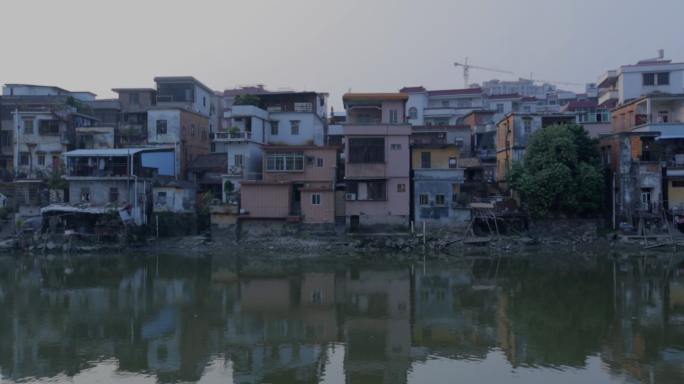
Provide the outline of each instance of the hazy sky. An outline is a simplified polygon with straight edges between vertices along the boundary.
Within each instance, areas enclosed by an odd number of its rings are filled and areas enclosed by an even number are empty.
[[[592,82],[607,70],[657,56],[656,49],[665,49],[665,57],[684,62],[684,0],[659,1],[603,0],[491,0],[411,1],[393,0],[297,1],[293,0],[191,1],[125,1],[0,1],[0,27],[4,34],[0,64],[0,83],[21,83],[55,85],[74,91],[92,91],[100,98],[117,97],[110,88],[127,87],[153,87],[153,77],[191,75],[218,91],[243,84],[260,83],[270,88],[286,87],[330,93],[331,104],[340,111],[342,94],[351,89],[355,92],[395,92],[403,86],[422,85],[429,89],[463,88],[462,69],[452,66],[468,57],[471,64],[513,71],[514,75],[471,69],[470,82],[527,77],[533,72],[535,78],[580,83]],[[583,87],[561,87],[580,92]]]

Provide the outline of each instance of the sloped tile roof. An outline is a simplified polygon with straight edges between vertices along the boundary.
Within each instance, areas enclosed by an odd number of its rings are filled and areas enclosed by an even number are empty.
[[[475,157],[472,157],[468,158],[459,158],[458,161],[458,166],[461,168],[480,168],[483,166],[482,165],[479,158]]]

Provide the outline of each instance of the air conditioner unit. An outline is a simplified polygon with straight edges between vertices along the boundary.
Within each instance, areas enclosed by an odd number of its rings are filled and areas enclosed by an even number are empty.
[[[356,200],[356,194],[354,193],[346,193],[345,197],[347,201],[348,200]]]

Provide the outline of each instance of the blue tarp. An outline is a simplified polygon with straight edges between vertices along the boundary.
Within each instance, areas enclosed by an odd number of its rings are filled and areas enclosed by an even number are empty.
[[[174,176],[175,174],[175,161],[173,152],[149,152],[141,154],[142,158],[142,167],[157,168],[159,175]]]

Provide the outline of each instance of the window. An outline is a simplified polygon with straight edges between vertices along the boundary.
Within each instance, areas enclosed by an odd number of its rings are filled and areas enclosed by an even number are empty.
[[[673,180],[672,183],[672,187],[676,187],[679,188],[684,187],[684,181],[682,180]]]
[[[166,204],[166,192],[158,192],[157,197],[157,204],[162,205]]]
[[[314,290],[316,291],[312,291],[311,295],[312,299],[312,302],[317,303],[318,303],[322,302],[323,296],[323,292],[319,290]]]
[[[183,124],[182,129],[182,135],[185,135],[186,133],[186,128]]]
[[[237,166],[243,166],[244,162],[244,158],[242,154],[237,154],[239,155],[234,155],[234,165]]]
[[[349,163],[385,163],[385,145],[384,138],[351,138],[349,141]]]
[[[294,135],[299,135],[299,121],[294,120],[292,121],[291,122],[291,134]]]
[[[59,121],[57,120],[39,120],[39,134],[44,135],[48,135],[53,134],[51,135],[59,134]]]
[[[530,135],[532,132],[532,120],[523,120],[524,130],[524,134],[526,135]]]
[[[401,150],[401,144],[392,144],[391,146],[391,150]]]
[[[139,104],[139,94],[137,93],[130,93],[129,96],[129,103],[132,104]]]
[[[449,107],[449,101],[442,101],[442,107]]]
[[[359,182],[347,182],[346,189],[347,193],[352,193],[357,195],[357,200],[386,200],[386,181],[381,181]]]
[[[504,111],[504,104],[498,104],[496,105],[497,113],[503,113]]]
[[[1,146],[4,147],[11,147],[13,144],[13,132],[11,131],[2,130],[1,132],[0,130],[0,138]]]
[[[460,108],[464,108],[471,107],[471,101],[468,100],[458,101],[458,107]]]
[[[369,114],[363,114],[359,113],[356,117],[356,123],[361,124],[370,124],[371,122],[371,115]]]
[[[316,161],[316,165],[318,168],[322,168],[324,165],[324,159],[322,158],[317,158]]]
[[[167,120],[157,120],[156,126],[157,132],[157,134],[166,134],[167,132]]]
[[[312,194],[311,197],[311,205],[321,205],[322,203],[322,195],[320,194]]]
[[[191,127],[190,131],[191,137],[194,137],[195,135],[195,126],[196,125],[192,124],[189,126]]]
[[[653,73],[645,73],[642,75],[643,81],[643,85],[646,86],[651,85],[655,85],[655,74]]]
[[[119,192],[118,188],[112,187],[111,186],[109,193],[109,202],[117,202],[119,199]]]
[[[278,135],[278,121],[272,121],[271,124],[271,135]]]
[[[421,152],[421,168],[427,169],[431,168],[431,153],[429,152]]]
[[[669,85],[669,73],[665,72],[666,73],[657,73],[656,79],[657,81],[657,85]]]
[[[216,151],[216,144],[214,143],[210,143],[210,152],[215,153]]]
[[[20,155],[20,165],[25,166],[29,165],[29,155]]]
[[[409,110],[409,118],[413,119],[417,118],[417,109],[415,107],[411,107]]]
[[[303,151],[266,151],[266,171],[304,171],[304,155]]]
[[[529,106],[524,106],[523,109],[524,112],[531,112],[531,107]]]
[[[27,134],[33,134],[34,132],[34,123],[33,119],[26,119],[28,120],[24,120],[24,133]]]
[[[206,97],[203,97],[203,106],[207,107],[206,106]]]
[[[396,110],[389,110],[389,123],[398,123],[398,111]]]
[[[202,129],[201,133],[201,138],[202,140],[206,140],[207,136],[206,135],[206,129],[204,126],[200,128]]]
[[[45,165],[45,155],[38,155],[38,165]]]
[[[443,194],[439,194],[435,195],[435,205],[445,205],[445,195]]]
[[[427,194],[420,194],[420,205],[429,205],[429,195]]]
[[[397,192],[402,193],[404,193],[406,190],[406,185],[404,184],[397,184]]]

